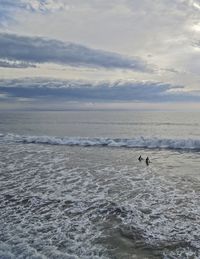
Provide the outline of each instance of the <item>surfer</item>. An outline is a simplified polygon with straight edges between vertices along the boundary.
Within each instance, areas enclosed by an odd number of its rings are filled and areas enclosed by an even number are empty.
[[[141,157],[141,154],[138,159],[140,162],[144,159]]]
[[[147,157],[145,161],[146,161],[146,165],[149,165],[150,161],[148,157]]]

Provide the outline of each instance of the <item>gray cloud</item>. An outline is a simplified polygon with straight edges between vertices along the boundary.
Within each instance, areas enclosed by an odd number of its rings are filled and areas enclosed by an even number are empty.
[[[191,42],[191,44],[193,47],[200,48],[200,41],[199,40]]]
[[[48,12],[61,10],[68,9],[68,6],[65,0],[0,0],[0,10],[1,10],[8,13],[13,11],[20,10],[25,10],[35,12]]]
[[[0,67],[9,68],[25,68],[32,67],[36,67],[36,65],[26,62],[9,61],[7,60],[0,60]]]
[[[12,15],[11,15],[15,10],[16,12],[16,8],[18,8],[18,4],[12,0],[0,0],[0,25],[4,25],[5,24],[11,20],[12,20]]]
[[[68,81],[45,79],[36,79],[26,78],[28,79],[8,80],[0,80],[0,92],[2,92],[13,98],[26,98],[50,101],[50,100],[81,101],[92,101],[96,102],[107,101],[146,102],[162,102],[193,101],[200,101],[200,92],[184,92],[184,88],[180,86],[174,86],[166,83],[154,82],[119,81],[111,82],[95,82],[97,83],[81,81]]]
[[[11,24],[16,23],[17,23],[15,16],[17,12],[30,13],[28,14],[35,13],[39,13],[44,14],[51,13],[57,11],[59,11],[68,10],[68,6],[65,0],[0,0],[0,26],[5,27],[6,27]]]
[[[0,58],[9,60],[14,61],[19,61],[29,63],[44,63],[49,62],[66,65],[75,66],[102,67],[111,69],[115,68],[124,69],[128,69],[145,72],[150,70],[148,66],[141,59],[137,58],[128,58],[116,53],[93,49],[80,45],[72,43],[65,43],[60,41],[41,38],[42,37],[27,37],[19,36],[12,34],[0,33]]]
[[[88,46],[92,46],[98,49],[105,49],[113,52],[126,54],[129,57],[133,55],[149,60],[156,65],[155,73],[151,74],[134,74],[139,79],[143,79],[159,81],[161,80],[173,83],[186,85],[190,88],[199,88],[199,58],[198,41],[199,37],[200,19],[200,4],[199,0],[157,0],[153,1],[149,0],[117,0],[113,1],[101,0],[35,0],[0,0],[0,19],[6,26],[6,31],[18,34],[37,35],[58,39],[64,42],[70,40]],[[32,63],[55,62],[61,64],[79,66],[102,67],[102,62],[96,60],[96,63],[90,60],[86,65],[86,56],[84,60],[81,53],[81,60],[76,59],[76,63],[68,58],[69,62],[58,59],[58,51],[42,43],[40,46],[43,52],[43,45],[47,46],[48,51],[56,54],[57,58],[47,56],[38,61],[38,56]],[[26,71],[26,75],[40,75],[44,72],[38,68],[37,71],[30,70]],[[148,67],[139,59],[133,58],[134,63],[139,60],[143,67],[138,71],[143,71]],[[38,43],[36,38],[32,38],[34,45],[33,51]],[[21,62],[24,54],[19,57],[10,57],[10,59],[19,58]],[[83,73],[79,76],[78,71],[75,76],[76,79],[80,77],[83,78]],[[106,78],[100,72],[100,78]],[[11,24],[8,19],[15,19]],[[104,69],[112,67],[103,65]],[[11,76],[15,76],[14,73],[19,71],[13,71]],[[33,53],[31,44],[29,51]],[[61,73],[54,72],[60,77]],[[76,53],[82,52],[79,49]],[[1,65],[5,67],[5,62]],[[10,73],[7,68],[6,73]],[[92,79],[97,75],[92,75]],[[119,61],[116,66],[119,67]],[[53,71],[49,70],[49,74]],[[4,73],[3,69],[0,70]]]
[[[65,0],[36,0],[38,1],[32,0],[19,0],[19,2],[23,8],[27,9],[25,10],[45,12],[51,11],[56,11],[60,10],[67,9],[67,4],[66,6]]]

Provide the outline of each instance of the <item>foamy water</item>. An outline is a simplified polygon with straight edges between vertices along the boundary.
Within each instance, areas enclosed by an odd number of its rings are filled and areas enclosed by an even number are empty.
[[[65,125],[62,131],[66,130],[66,135],[59,136],[60,129],[56,128],[55,134],[43,134],[32,126],[30,132],[22,122],[26,120],[20,118],[15,130],[13,122],[13,115],[12,120],[0,125],[0,176],[0,204],[1,208],[0,227],[0,258],[4,259],[27,258],[41,259],[52,258],[90,258],[122,259],[137,258],[142,259],[147,258],[151,259],[156,258],[173,259],[200,258],[200,178],[199,174],[200,154],[200,140],[193,129],[197,122],[191,123],[191,127],[187,125],[187,130],[194,132],[186,137],[183,130],[171,136],[160,134],[153,136],[144,135],[146,129],[141,128],[142,137],[138,135],[134,136],[134,126],[131,135],[118,128],[111,137],[105,135],[106,129],[99,128],[97,132],[85,137],[80,126],[78,135],[71,135]],[[149,166],[138,160],[139,155],[150,158],[151,162]],[[161,126],[167,131],[167,122],[163,122]],[[48,122],[43,130],[47,132],[50,124]],[[11,134],[4,130],[9,126]]]
[[[199,193],[200,187],[198,179],[192,180],[185,176],[173,175],[170,169],[165,168],[165,173],[169,172],[169,176],[163,175],[157,151],[155,151],[153,163],[148,167],[136,159],[138,155],[146,150],[130,150],[94,147],[75,147],[34,144],[16,144],[10,143],[1,145],[1,208],[0,231],[1,242],[0,251],[0,258],[121,258],[184,258],[199,258],[200,243],[198,237],[200,230],[200,201]],[[171,154],[163,151],[162,155],[167,157]],[[176,153],[178,161],[181,154]]]

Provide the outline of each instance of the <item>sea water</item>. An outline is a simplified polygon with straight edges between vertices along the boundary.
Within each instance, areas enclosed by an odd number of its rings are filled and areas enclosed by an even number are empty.
[[[165,112],[119,111],[63,111],[61,112],[0,112],[0,258],[64,258],[68,259],[77,258],[114,258],[118,259],[140,258],[200,258],[200,138],[199,134],[200,122],[199,112]],[[144,162],[137,161],[140,155],[144,158],[149,157],[151,162],[148,167]]]

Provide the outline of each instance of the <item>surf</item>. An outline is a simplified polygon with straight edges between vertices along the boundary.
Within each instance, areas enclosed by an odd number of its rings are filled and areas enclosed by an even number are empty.
[[[56,145],[79,146],[88,147],[92,146],[107,147],[139,148],[156,149],[161,149],[184,150],[191,150],[200,151],[200,139],[179,139],[159,138],[155,137],[151,138],[143,137],[144,136],[132,138],[108,138],[98,137],[94,138],[86,137],[73,137],[43,136],[39,136],[19,135],[10,133],[6,134],[0,133],[0,142],[10,142],[30,144],[41,144]]]

